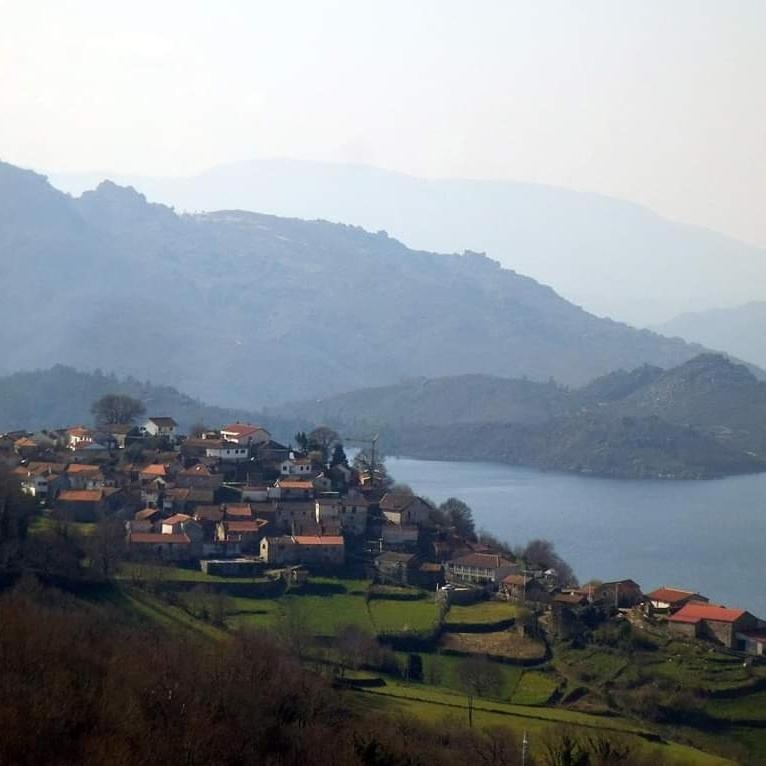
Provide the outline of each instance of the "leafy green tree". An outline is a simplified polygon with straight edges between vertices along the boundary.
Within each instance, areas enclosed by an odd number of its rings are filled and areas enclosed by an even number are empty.
[[[139,400],[123,394],[106,394],[92,404],[91,411],[99,425],[110,425],[131,423],[146,412],[144,404]]]

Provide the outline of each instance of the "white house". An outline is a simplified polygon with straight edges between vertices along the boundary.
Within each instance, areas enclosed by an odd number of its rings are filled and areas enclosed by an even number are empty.
[[[66,430],[66,441],[67,445],[70,449],[74,449],[78,444],[85,443],[89,443],[93,441],[93,431],[83,426],[76,426]]]
[[[271,435],[265,428],[256,425],[239,423],[234,423],[223,427],[220,432],[222,438],[226,441],[242,445],[254,445],[265,444],[271,440]]]
[[[173,418],[165,416],[159,417],[152,417],[148,418],[141,428],[141,432],[153,437],[165,437],[173,441],[176,435],[177,423]]]
[[[204,440],[209,443],[205,446],[206,456],[228,462],[243,462],[249,460],[249,446],[223,440],[210,440]]]
[[[282,476],[310,476],[313,472],[313,464],[310,458],[291,458],[282,462],[280,468],[280,472]]]

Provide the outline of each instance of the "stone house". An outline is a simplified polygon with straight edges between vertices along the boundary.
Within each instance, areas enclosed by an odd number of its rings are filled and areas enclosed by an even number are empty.
[[[668,618],[668,625],[671,632],[684,637],[705,639],[719,643],[730,649],[744,650],[746,646],[744,635],[751,631],[756,631],[762,627],[760,620],[745,610],[728,608],[722,606],[697,602],[690,602]]]
[[[394,493],[388,492],[381,500],[379,504],[380,509],[385,519],[394,524],[401,526],[420,526],[429,525],[432,507],[426,502],[417,496],[405,493]]]

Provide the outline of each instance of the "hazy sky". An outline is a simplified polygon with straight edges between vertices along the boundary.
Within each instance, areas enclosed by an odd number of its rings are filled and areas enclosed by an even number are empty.
[[[563,0],[462,0],[271,0],[130,0],[0,0],[0,158],[42,170],[108,170],[155,175],[186,175],[222,162],[272,156],[362,162],[425,176],[453,176],[534,181],[602,192],[642,202],[669,216],[716,228],[766,246],[766,0]]]

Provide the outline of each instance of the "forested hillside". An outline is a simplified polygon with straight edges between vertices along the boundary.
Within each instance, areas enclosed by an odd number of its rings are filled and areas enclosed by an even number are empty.
[[[703,354],[669,371],[646,365],[630,371],[615,371],[573,391],[554,384],[476,376],[415,381],[397,386],[372,389],[273,410],[275,415],[290,413],[311,424],[323,422],[340,429],[380,431],[387,449],[415,457],[497,461],[610,476],[699,478],[766,470],[766,382],[759,381],[745,365],[737,364],[720,355]]]

